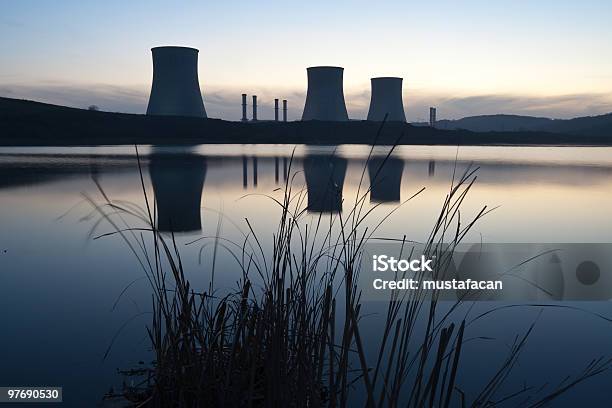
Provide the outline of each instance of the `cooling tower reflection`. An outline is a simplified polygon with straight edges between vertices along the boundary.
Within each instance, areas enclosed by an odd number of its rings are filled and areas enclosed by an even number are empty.
[[[150,163],[149,170],[155,196],[157,211],[157,221],[159,230],[169,232],[185,232],[201,230],[201,197],[207,169],[207,165],[205,156],[186,153],[175,154],[153,153],[150,157]]]
[[[308,197],[307,210],[313,212],[342,212],[343,187],[347,168],[347,160],[333,155],[307,155],[303,161]]]
[[[370,182],[370,202],[388,203],[399,202],[401,198],[401,185],[402,175],[404,167],[404,163],[402,159],[391,157],[373,157],[368,163],[368,170]]]

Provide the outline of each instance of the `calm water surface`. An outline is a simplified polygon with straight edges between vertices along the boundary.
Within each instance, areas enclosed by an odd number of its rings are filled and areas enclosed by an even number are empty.
[[[287,176],[296,189],[307,193],[308,217],[348,211],[358,192],[371,187],[367,206],[379,205],[369,222],[373,225],[424,186],[420,196],[400,206],[377,232],[377,236],[426,240],[454,176],[471,166],[478,167],[478,180],[463,206],[462,217],[474,216],[484,205],[497,208],[474,227],[468,240],[491,242],[612,242],[612,148],[520,147],[399,147],[382,168],[380,183],[369,182],[388,150],[381,147],[373,150],[373,160],[366,161],[370,148],[361,146],[314,147],[310,146],[205,145],[190,147],[140,147],[142,173],[149,198],[155,197],[159,228],[178,231],[177,240],[189,278],[202,287],[210,280],[210,237],[219,231],[223,237],[240,243],[248,229],[247,218],[265,245],[270,242],[280,210],[269,196],[279,197]],[[94,238],[113,229],[89,203],[104,201],[98,185],[109,198],[133,207],[145,207],[135,147],[78,147],[70,148],[0,148],[0,323],[0,385],[64,385],[64,397],[70,406],[94,406],[108,388],[121,384],[115,371],[150,359],[145,327],[150,318],[150,287],[132,252],[117,236]],[[611,354],[612,324],[589,313],[593,311],[612,319],[612,286],[607,287],[612,271],[609,267],[593,288],[600,302],[580,302],[577,306],[586,311],[545,309],[519,369],[516,384],[531,380],[558,382],[567,374],[578,374],[591,358]],[[490,320],[474,326],[472,334],[493,337],[499,341],[469,344],[466,352],[475,356],[465,368],[465,376],[493,369],[494,356],[507,351],[508,344],[537,318],[540,308],[501,311]],[[596,406],[612,396],[609,374],[590,380],[561,402],[568,405]],[[220,290],[229,289],[240,275],[229,254],[220,254],[217,266],[216,285]],[[372,304],[367,324],[377,328],[377,306]],[[476,309],[495,307],[483,302]],[[102,358],[112,342],[107,359]]]

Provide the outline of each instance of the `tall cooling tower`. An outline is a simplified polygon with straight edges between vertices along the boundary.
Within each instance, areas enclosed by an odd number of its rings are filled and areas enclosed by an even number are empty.
[[[307,68],[308,85],[307,94],[302,120],[343,121],[348,121],[348,116],[345,103],[343,89],[343,68],[339,67],[323,66]]]
[[[405,112],[404,112],[402,96],[402,78],[394,77],[379,77],[377,78],[371,78],[371,100],[367,120],[374,121],[382,121],[387,114],[387,121],[399,121],[406,122]]]
[[[147,111],[147,115],[163,115],[184,116],[207,117],[202,98],[199,85],[197,64],[198,58],[198,50],[193,48],[169,46],[152,48],[153,66],[153,81]]]

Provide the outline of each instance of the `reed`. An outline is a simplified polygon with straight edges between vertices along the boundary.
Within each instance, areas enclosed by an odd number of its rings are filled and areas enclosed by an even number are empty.
[[[366,407],[440,407],[461,406],[486,407],[517,403],[526,398],[527,406],[538,407],[548,403],[581,382],[608,369],[611,361],[603,358],[592,362],[578,376],[547,392],[528,386],[503,396],[502,389],[526,344],[535,324],[517,338],[503,362],[477,395],[465,395],[460,386],[460,367],[471,362],[461,353],[466,340],[467,312],[460,311],[461,299],[441,312],[438,292],[390,291],[382,333],[377,337],[369,333],[368,339],[379,345],[377,355],[367,355],[362,323],[363,303],[358,285],[361,258],[365,245],[376,238],[376,233],[395,209],[371,225],[369,219],[378,207],[365,207],[370,188],[362,188],[365,171],[365,165],[356,198],[348,210],[338,214],[306,217],[306,189],[296,185],[294,177],[288,177],[278,196],[269,196],[279,207],[279,216],[271,248],[265,248],[248,219],[243,242],[231,242],[217,235],[213,239],[214,248],[229,251],[242,275],[232,293],[218,294],[214,286],[214,265],[208,290],[194,289],[187,278],[174,235],[162,234],[156,227],[155,201],[148,198],[141,170],[141,185],[145,203],[143,208],[112,201],[100,186],[103,202],[87,199],[113,228],[112,232],[98,236],[119,235],[133,252],[151,284],[153,317],[147,329],[154,356],[153,366],[131,372],[143,381],[107,398],[124,398],[139,407],[320,407],[345,407],[358,398]],[[454,176],[436,221],[424,246],[426,257],[436,256],[444,269],[451,261],[453,251],[471,229],[489,210],[486,206],[466,222],[462,219],[461,207],[477,179],[477,168],[470,168]],[[131,218],[143,223],[144,227],[133,228]],[[406,202],[415,198],[424,190],[418,190]],[[406,237],[399,242],[409,247]]]

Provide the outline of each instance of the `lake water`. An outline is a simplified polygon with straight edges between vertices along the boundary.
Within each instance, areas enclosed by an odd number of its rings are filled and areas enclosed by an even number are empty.
[[[520,243],[525,242],[612,243],[612,147],[453,147],[399,146],[381,169],[381,183],[369,183],[389,149],[377,146],[368,162],[369,146],[203,145],[190,147],[139,146],[140,166],[149,200],[155,197],[159,229],[180,231],[175,235],[185,267],[195,285],[204,285],[210,280],[210,238],[217,234],[238,243],[248,231],[247,218],[265,247],[269,244],[281,210],[271,197],[280,197],[287,176],[294,187],[307,193],[308,218],[348,211],[358,192],[371,188],[366,206],[378,206],[368,221],[373,226],[395,209],[376,233],[380,237],[426,240],[454,177],[470,166],[478,167],[478,178],[462,207],[462,218],[474,217],[483,206],[496,209],[477,223],[466,240],[476,242]],[[150,287],[134,255],[118,236],[95,237],[114,230],[91,205],[105,201],[101,191],[109,198],[131,208],[144,208],[145,204],[135,147],[80,147],[0,148],[0,385],[62,385],[67,406],[94,406],[109,388],[121,384],[115,370],[150,360],[145,325],[149,323],[151,306]],[[596,293],[591,302],[560,302],[579,309],[545,309],[514,381],[560,382],[565,375],[578,374],[592,358],[610,354],[612,324],[594,314],[611,318],[612,268],[604,266],[598,281],[585,286],[584,291]],[[533,322],[541,309],[535,306],[502,311],[489,321],[473,327],[472,335],[495,337],[498,341],[466,347],[473,357],[464,374],[469,377],[492,368],[492,358]],[[609,372],[586,382],[558,403],[570,406],[596,406],[612,397]],[[220,290],[232,288],[239,275],[229,254],[219,256],[216,284]],[[582,285],[577,276],[566,276],[567,288]],[[375,328],[377,305],[373,305],[369,324]],[[493,307],[489,302],[478,302],[475,311]],[[408,203],[400,204],[425,186],[425,190]],[[107,359],[102,358],[112,342]],[[333,194],[326,194],[331,183]]]

